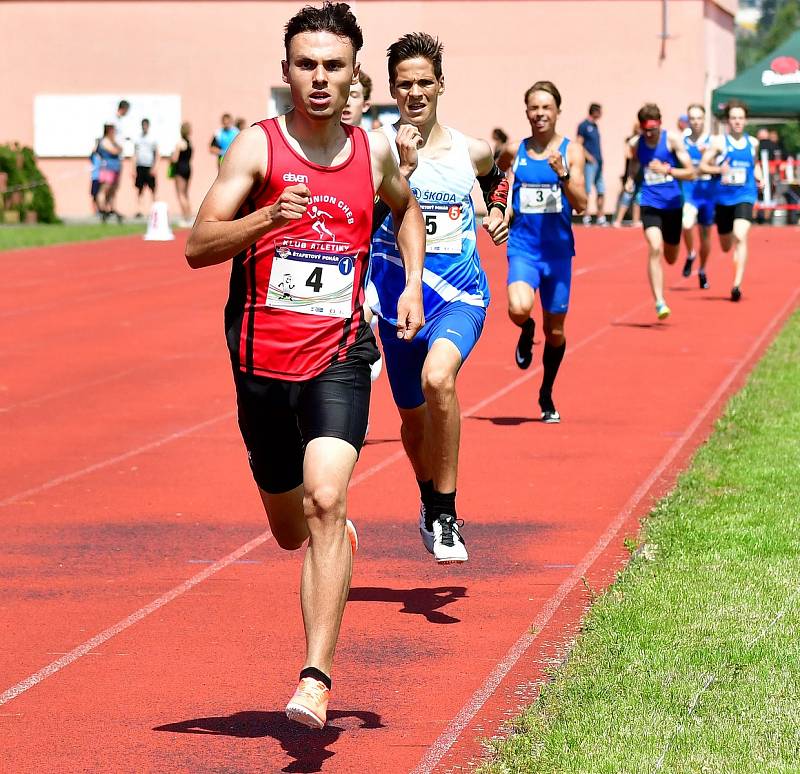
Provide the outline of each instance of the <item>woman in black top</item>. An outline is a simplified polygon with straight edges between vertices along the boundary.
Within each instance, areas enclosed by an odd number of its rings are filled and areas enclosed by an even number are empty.
[[[184,227],[191,227],[191,208],[188,196],[188,185],[191,174],[192,145],[190,140],[191,128],[189,122],[183,122],[180,129],[181,138],[174,149],[171,159],[176,189],[176,193],[182,216],[180,225]]]

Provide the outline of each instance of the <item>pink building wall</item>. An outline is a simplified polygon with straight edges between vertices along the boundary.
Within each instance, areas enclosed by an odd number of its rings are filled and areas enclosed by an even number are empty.
[[[670,127],[690,101],[706,101],[712,89],[735,74],[733,14],[735,1],[675,0],[668,2],[670,39],[666,42],[666,57],[661,60],[662,1],[658,0],[504,0],[483,2],[464,0],[358,0],[352,4],[366,35],[360,60],[375,82],[373,102],[389,103],[385,61],[385,47],[406,31],[423,30],[439,36],[445,45],[446,93],[441,104],[441,118],[466,132],[488,138],[493,127],[502,126],[517,140],[528,133],[521,100],[525,89],[536,79],[551,79],[558,85],[564,99],[560,130],[572,137],[591,100],[603,103],[601,128],[610,207],[617,198],[624,140],[643,101],[657,101]],[[245,0],[191,2],[152,0],[31,2],[0,2],[0,140],[33,144],[33,101],[36,94],[117,93],[180,93],[184,120],[192,122],[195,156],[190,195],[196,207],[215,175],[215,162],[206,147],[225,110],[252,122],[267,115],[272,87],[280,87],[283,25],[303,2],[253,2]],[[59,213],[65,217],[90,214],[88,163],[81,159],[41,159],[42,166],[54,189]],[[126,166],[118,208],[127,215],[134,211],[133,186]],[[161,191],[174,214],[177,210],[173,187],[161,170]]]

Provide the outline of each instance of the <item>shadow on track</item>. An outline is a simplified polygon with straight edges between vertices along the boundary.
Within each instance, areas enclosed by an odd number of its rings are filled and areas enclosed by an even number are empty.
[[[508,417],[500,416],[495,417],[487,416],[478,416],[472,415],[466,418],[472,420],[487,421],[499,426],[517,426],[526,423],[539,421],[537,418],[521,416],[512,416]]]
[[[348,601],[353,602],[381,602],[400,603],[404,606],[398,611],[403,613],[423,615],[429,623],[440,624],[460,623],[460,619],[451,616],[440,612],[440,608],[466,597],[467,587],[448,586],[450,587],[402,589],[395,589],[379,587],[355,587],[350,590]]]
[[[203,717],[157,726],[152,730],[189,734],[251,738],[271,737],[278,741],[285,753],[295,759],[280,771],[289,773],[304,773],[321,772],[325,761],[336,754],[327,748],[338,740],[341,734],[352,729],[355,724],[341,721],[350,718],[356,719],[355,729],[363,730],[384,728],[380,716],[373,712],[361,711],[332,710],[328,714],[328,724],[321,730],[309,729],[288,719],[283,712],[251,711],[238,712],[228,716]]]

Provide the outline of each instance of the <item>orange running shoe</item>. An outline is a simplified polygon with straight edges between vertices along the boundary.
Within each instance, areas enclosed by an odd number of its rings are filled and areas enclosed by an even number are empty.
[[[358,535],[354,523],[350,519],[346,519],[346,528],[352,551],[354,555],[357,551],[359,546]]]
[[[310,677],[301,679],[297,688],[285,711],[288,718],[311,728],[321,729],[325,726],[327,710],[330,695],[330,691],[322,682]]]

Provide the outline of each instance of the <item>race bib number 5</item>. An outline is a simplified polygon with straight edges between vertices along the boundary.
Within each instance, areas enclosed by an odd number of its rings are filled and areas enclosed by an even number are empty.
[[[434,204],[421,204],[426,230],[426,252],[441,254],[460,254],[462,250],[462,205]]]
[[[287,245],[276,245],[265,306],[308,314],[331,317],[349,318],[353,312],[352,304],[357,254],[335,254],[313,249],[302,249]]]
[[[520,189],[520,209],[523,214],[561,213],[563,208],[561,186],[557,184],[537,185],[527,185],[523,184]]]

